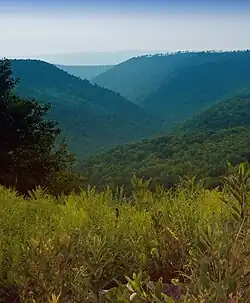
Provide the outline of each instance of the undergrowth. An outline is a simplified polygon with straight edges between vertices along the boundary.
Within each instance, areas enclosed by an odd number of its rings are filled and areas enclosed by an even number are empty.
[[[250,247],[249,235],[250,171],[246,162],[235,168],[231,166],[223,190],[207,190],[193,179],[183,180],[175,191],[166,190],[160,185],[154,193],[148,190],[149,182],[134,177],[132,181],[134,190],[132,197],[127,197],[121,187],[115,193],[107,187],[105,191],[98,192],[92,187],[78,193],[56,198],[48,194],[41,188],[31,192],[28,199],[20,196],[12,190],[0,187],[0,302],[38,303],[43,302],[63,303],[92,302],[176,302],[205,303],[250,302]],[[180,292],[173,295],[173,288],[166,292],[166,286],[173,287]]]

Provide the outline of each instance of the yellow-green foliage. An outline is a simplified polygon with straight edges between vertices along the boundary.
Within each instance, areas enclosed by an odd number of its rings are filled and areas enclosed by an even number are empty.
[[[146,189],[148,184],[134,177],[133,182],[134,189],[133,197],[126,197],[120,188],[115,194],[108,188],[102,192],[98,192],[93,188],[82,190],[80,194],[73,194],[56,198],[49,195],[40,188],[30,194],[29,198],[20,197],[13,191],[0,187],[0,299],[4,302],[45,302],[100,302],[101,290],[115,286],[115,280],[126,284],[125,276],[131,277],[133,273],[141,271],[155,281],[162,277],[164,282],[169,282],[174,278],[178,278],[186,293],[184,302],[227,302],[229,296],[237,290],[237,294],[244,294],[244,283],[239,282],[243,273],[236,280],[232,279],[234,269],[242,269],[243,263],[236,257],[245,255],[244,266],[249,267],[247,249],[249,223],[246,212],[242,218],[240,214],[234,211],[240,203],[231,185],[223,191],[215,190],[210,191],[191,180],[183,181],[175,192],[165,191],[161,186],[153,193]],[[246,184],[238,190],[245,190],[244,210],[248,210],[249,196]],[[234,179],[230,180],[236,187],[239,180],[247,182],[237,177],[237,171]],[[227,283],[232,285],[231,290],[226,287]],[[227,264],[226,270],[220,263]],[[118,299],[114,302],[128,302],[120,300]],[[206,268],[205,274],[201,268]]]

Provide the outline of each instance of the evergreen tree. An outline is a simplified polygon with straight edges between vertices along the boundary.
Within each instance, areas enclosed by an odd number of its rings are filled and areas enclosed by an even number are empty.
[[[49,179],[56,173],[67,170],[72,164],[74,159],[67,151],[64,142],[59,149],[55,149],[55,141],[60,133],[57,123],[44,118],[50,108],[49,104],[45,105],[41,105],[35,100],[28,100],[15,95],[14,90],[19,81],[12,76],[11,64],[8,59],[0,60],[0,183],[6,186],[13,186],[20,192],[25,193],[29,190],[39,185],[46,186]]]

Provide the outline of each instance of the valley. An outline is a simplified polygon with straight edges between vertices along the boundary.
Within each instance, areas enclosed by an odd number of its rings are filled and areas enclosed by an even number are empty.
[[[114,66],[110,65],[91,65],[93,66],[85,65],[80,66],[64,65],[56,65],[56,67],[65,71],[74,76],[79,77],[82,79],[85,79],[90,80],[107,71]]]
[[[167,128],[181,122],[186,118],[198,113],[218,101],[228,99],[242,93],[249,93],[249,88],[250,76],[249,72],[250,66],[250,51],[237,52],[188,52],[165,55],[144,56],[131,59],[118,65],[98,76],[92,80],[100,85],[118,92],[129,100],[139,105],[164,120],[166,129]]]
[[[30,60],[14,60],[12,64],[14,73],[21,80],[16,92],[27,98],[33,97],[44,103],[50,102],[52,106],[50,117],[59,122],[60,127],[63,131],[61,137],[66,137],[70,150],[75,153],[80,161],[115,146],[134,142],[140,139],[162,135],[169,132],[187,119],[199,114],[218,102],[250,93],[250,50],[241,52],[224,52],[220,53],[212,52],[186,52],[166,55],[162,54],[136,57],[115,66],[85,66],[68,66],[68,73],[52,65],[42,61]],[[89,78],[91,82],[86,79],[78,79],[80,69]],[[98,76],[91,77],[91,73],[98,72]]]
[[[62,137],[66,137],[70,150],[76,154],[80,159],[102,150],[112,147],[116,145],[135,141],[155,133],[160,127],[160,120],[152,119],[150,114],[143,109],[127,100],[118,94],[112,91],[90,83],[88,80],[82,80],[59,69],[53,65],[42,61],[34,60],[13,60],[12,65],[14,75],[20,79],[20,83],[16,90],[18,94],[26,98],[34,98],[43,103],[51,103],[52,107],[48,117],[59,122],[59,126],[63,130]]]

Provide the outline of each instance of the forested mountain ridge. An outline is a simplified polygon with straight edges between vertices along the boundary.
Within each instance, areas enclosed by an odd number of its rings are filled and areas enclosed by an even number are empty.
[[[90,80],[95,77],[98,76],[113,67],[112,65],[57,65],[55,66],[65,71],[74,76],[79,77],[82,79],[86,79]]]
[[[165,126],[169,128],[177,123],[181,123],[185,119],[200,112],[211,105],[220,100],[225,100],[234,96],[241,91],[243,92],[250,87],[250,51],[236,51],[234,52],[188,52],[163,55],[143,56],[131,59],[114,67],[92,80],[97,83],[118,92],[135,103],[139,104],[150,112],[165,120]]]
[[[178,68],[168,80],[164,82],[160,89],[144,100],[144,108],[145,108],[158,115],[165,120],[166,125],[182,122],[186,118],[198,113],[220,100],[226,100],[240,93],[245,91],[249,93],[250,83],[250,50],[245,52],[217,53],[199,53],[194,63]]]
[[[250,97],[244,97],[218,103],[205,111],[186,122],[170,134],[156,138],[142,140],[136,143],[117,147],[95,157],[91,157],[82,167],[82,171],[88,178],[89,182],[98,186],[108,184],[115,187],[115,186],[124,184],[127,189],[131,187],[130,181],[134,173],[138,176],[146,178],[152,177],[152,187],[160,183],[168,187],[177,184],[179,180],[179,176],[186,176],[193,177],[195,174],[200,179],[206,178],[206,186],[211,187],[220,184],[220,178],[227,170],[227,160],[235,164],[245,161],[250,161],[250,154],[249,150],[250,142]]]
[[[111,91],[92,84],[88,81],[77,78],[59,69],[53,65],[39,60],[11,60],[14,75],[21,79],[17,89],[17,93],[25,97],[34,98],[44,103],[52,103],[52,108],[50,117],[59,122],[59,125],[68,141],[70,150],[74,152],[81,157],[85,157],[98,151],[110,147],[139,139],[154,133],[158,128],[157,124],[144,110],[117,94]]]
[[[163,56],[159,55],[145,56],[141,56],[132,58],[115,66],[109,70],[94,78],[92,81],[104,87],[114,90],[133,102],[137,104],[143,104],[144,99],[148,97],[152,93],[159,89],[167,76],[171,74],[175,69],[182,64],[187,64],[187,60],[195,56],[193,53],[181,53],[179,54]]]

